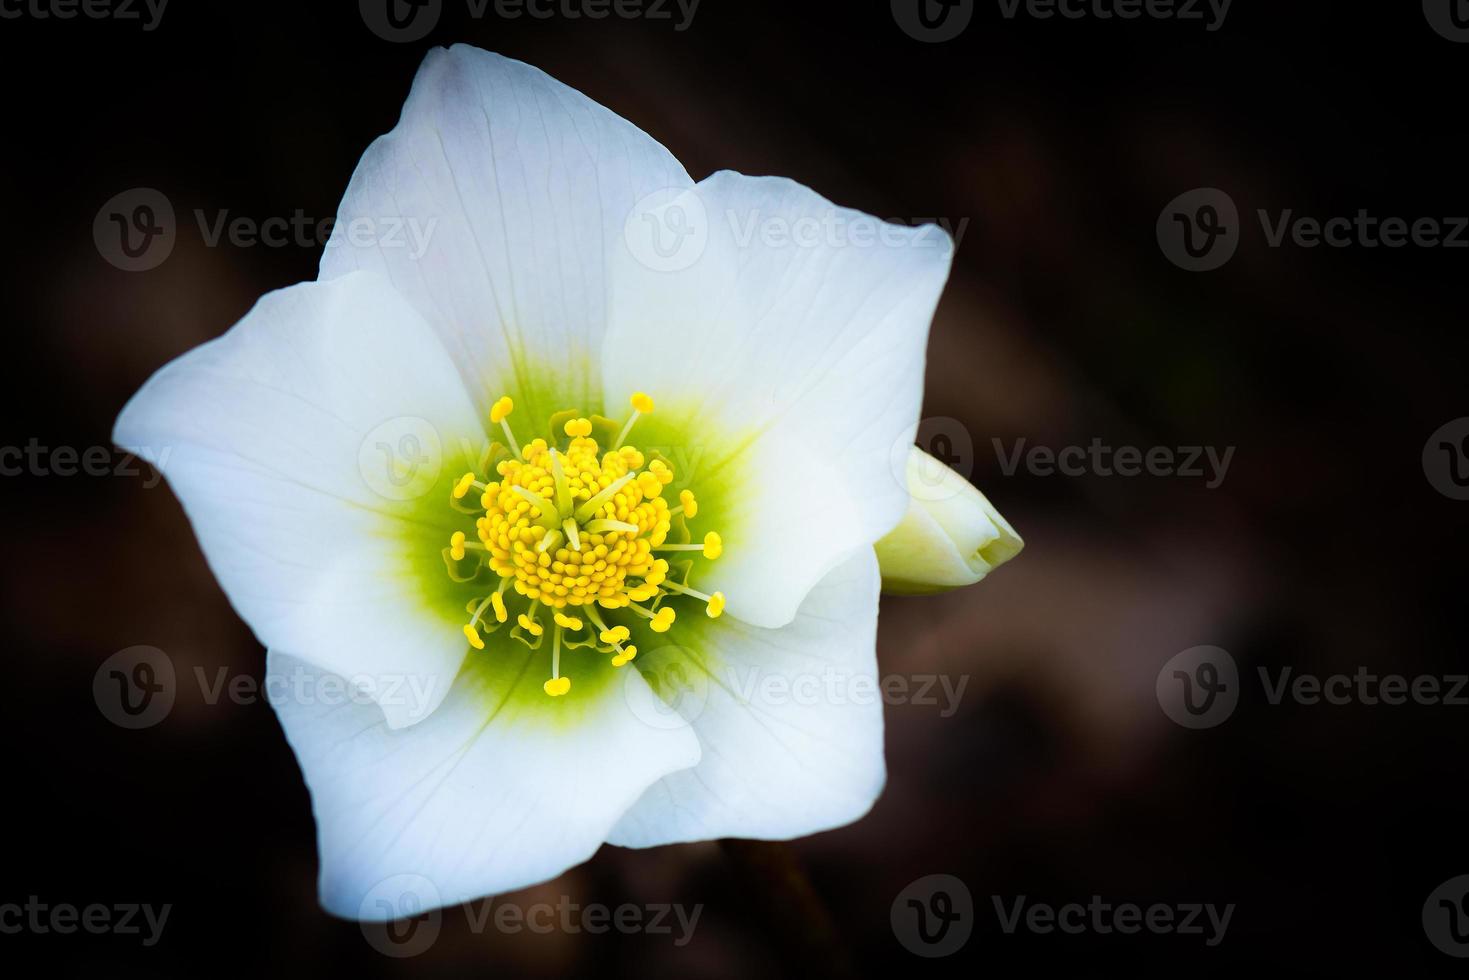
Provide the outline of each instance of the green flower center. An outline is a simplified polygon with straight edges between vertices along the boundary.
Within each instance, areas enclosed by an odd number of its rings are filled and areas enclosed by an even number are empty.
[[[467,604],[471,619],[461,629],[474,649],[485,650],[483,635],[513,622],[509,635],[533,649],[541,648],[549,625],[552,639],[551,676],[542,687],[552,697],[568,693],[571,679],[561,673],[561,650],[588,646],[612,655],[611,664],[621,668],[637,655],[629,627],[608,622],[626,613],[646,619],[652,632],[667,633],[677,616],[668,598],[683,595],[703,602],[709,618],[718,618],[726,604],[723,594],[699,592],[688,583],[694,562],[659,556],[689,553],[714,561],[724,547],[718,533],[708,530],[696,544],[689,524],[700,512],[693,492],[686,488],[673,508],[661,495],[674,478],[672,463],[654,453],[651,459],[626,441],[639,417],[653,411],[653,400],[640,392],[631,398],[633,412],[623,425],[601,417],[583,418],[572,409],[551,416],[551,432],[562,431],[570,441],[563,447],[538,438],[521,447],[507,420],[515,405],[507,395],[491,408],[491,422],[502,427],[509,445],[493,444],[484,459],[485,479],[468,471],[453,485],[450,503],[457,511],[475,516],[473,534],[455,531],[444,554],[449,576],[459,583],[473,581],[488,571],[499,579],[497,588]],[[613,449],[603,452],[596,433]]]

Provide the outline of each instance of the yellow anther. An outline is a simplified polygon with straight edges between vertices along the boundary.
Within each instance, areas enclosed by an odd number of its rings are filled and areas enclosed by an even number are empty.
[[[701,511],[692,489],[681,489],[676,507],[662,497],[674,478],[674,466],[664,458],[651,459],[625,441],[637,418],[653,409],[653,400],[641,391],[632,399],[633,410],[618,438],[599,447],[591,419],[561,413],[561,428],[570,444],[538,438],[519,446],[506,419],[514,407],[508,395],[494,402],[490,418],[504,430],[512,453],[495,461],[493,473],[481,478],[470,472],[452,482],[454,498],[476,500],[482,509],[473,519],[473,526],[451,536],[449,553],[458,561],[474,550],[501,586],[469,604],[465,639],[477,649],[485,649],[484,631],[514,618],[518,625],[512,636],[530,643],[543,636],[550,638],[551,680],[544,684],[548,696],[564,695],[571,685],[560,673],[560,658],[566,631],[595,632],[603,649],[615,649],[614,665],[623,666],[635,657],[630,628],[603,623],[601,610],[628,610],[649,621],[652,631],[666,634],[676,621],[673,599],[704,601],[706,615],[716,619],[725,610],[724,594],[707,595],[670,579],[670,565],[658,552],[700,552],[711,560],[722,553],[722,539],[712,532],[689,543],[668,544],[674,514],[693,517]],[[652,600],[662,604],[655,612],[643,604]],[[542,608],[549,610],[547,620],[537,619]]]
[[[543,690],[548,696],[557,697],[564,695],[569,691],[571,684],[570,678],[564,676],[548,679],[543,685]]]

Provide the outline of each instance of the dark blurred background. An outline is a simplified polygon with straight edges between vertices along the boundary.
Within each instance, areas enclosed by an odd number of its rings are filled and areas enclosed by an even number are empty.
[[[972,477],[1027,539],[1026,552],[979,587],[934,599],[884,599],[878,653],[885,674],[968,678],[956,709],[909,702],[887,708],[888,790],[858,824],[771,850],[706,844],[632,852],[605,847],[593,861],[509,902],[703,903],[691,943],[656,935],[477,932],[453,909],[423,955],[393,960],[316,906],[313,822],[298,768],[266,703],[205,703],[193,675],[263,678],[264,652],[227,605],[172,494],[151,475],[6,476],[1,612],[6,760],[0,902],[171,904],[157,945],[126,935],[0,934],[0,963],[32,958],[58,972],[137,976],[228,974],[735,976],[840,973],[881,976],[1078,966],[1105,975],[1139,967],[1208,975],[1256,963],[1396,965],[1417,976],[1463,969],[1424,930],[1423,907],[1436,887],[1469,870],[1463,761],[1469,704],[1270,704],[1257,673],[1453,675],[1465,672],[1462,547],[1469,505],[1441,491],[1422,454],[1435,429],[1468,414],[1463,303],[1466,251],[1442,247],[1270,247],[1255,213],[1448,219],[1465,213],[1462,101],[1469,47],[1440,35],[1419,3],[1235,2],[1217,31],[1203,21],[1040,18],[979,1],[958,37],[928,44],[905,33],[888,2],[702,1],[684,31],[676,5],[667,19],[475,18],[453,0],[425,40],[393,44],[370,31],[356,5],[171,2],[152,31],[137,20],[35,17],[32,1],[0,0],[5,149],[0,161],[4,446],[107,447],[117,409],[157,366],[230,327],[263,292],[316,276],[318,245],[209,245],[192,216],[330,218],[362,149],[392,124],[428,46],[462,40],[531,62],[638,124],[671,149],[696,179],[720,168],[793,177],[840,203],[904,221],[943,218],[960,239],[952,277],[933,326],[925,409]],[[1225,937],[1004,932],[993,902],[1090,902],[1236,905]],[[1235,447],[1222,483],[1186,476],[1062,476],[1000,465],[1022,437],[1028,446]],[[94,675],[107,656],[138,643],[166,650],[181,677],[177,704],[161,724],[131,732],[108,722],[91,696]],[[93,219],[112,196],[143,186],[164,193],[179,217],[174,251],[156,269],[121,271],[94,244]],[[895,936],[889,910],[904,887],[927,874],[957,875],[973,895],[973,935],[952,956],[918,957]],[[1239,667],[1239,706],[1224,722],[1196,731],[1170,721],[1154,685],[1171,657],[1202,644],[1226,649]],[[1169,202],[1195,188],[1220,188],[1239,208],[1237,254],[1215,271],[1185,272],[1162,249],[1155,227]],[[805,873],[816,913],[768,871]]]

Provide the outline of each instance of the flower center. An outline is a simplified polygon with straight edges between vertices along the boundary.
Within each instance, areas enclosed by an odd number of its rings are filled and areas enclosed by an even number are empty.
[[[559,424],[568,441],[565,447],[537,438],[521,447],[507,420],[515,405],[507,395],[491,406],[491,422],[502,426],[509,448],[496,442],[485,457],[485,481],[473,472],[465,473],[453,487],[450,504],[462,513],[475,515],[473,541],[466,532],[455,532],[443,554],[452,579],[471,583],[488,572],[499,578],[497,588],[467,605],[472,617],[462,630],[474,649],[486,649],[482,636],[512,622],[510,635],[533,649],[541,648],[549,625],[552,643],[551,677],[542,687],[552,697],[569,692],[570,678],[561,674],[561,650],[588,647],[612,654],[611,663],[620,668],[637,656],[629,628],[609,621],[628,614],[645,619],[653,632],[668,632],[676,612],[665,600],[677,594],[704,601],[706,615],[717,619],[726,604],[722,593],[704,594],[688,584],[693,561],[676,561],[680,553],[695,553],[710,561],[722,553],[721,536],[710,530],[695,544],[689,524],[699,512],[693,491],[685,488],[673,508],[661,495],[674,478],[673,465],[654,452],[647,455],[626,442],[638,418],[653,411],[653,399],[639,392],[631,398],[633,412],[614,437],[615,421],[587,419],[570,410],[551,417],[553,433]],[[605,453],[593,433],[600,429],[609,449]]]

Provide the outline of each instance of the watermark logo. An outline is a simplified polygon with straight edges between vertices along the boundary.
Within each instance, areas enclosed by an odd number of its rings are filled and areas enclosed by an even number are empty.
[[[992,896],[993,906],[1002,931],[1009,936],[1021,931],[1044,935],[1059,933],[1070,935],[1130,935],[1146,932],[1150,934],[1204,937],[1205,946],[1215,947],[1223,942],[1236,907],[1233,902],[1220,906],[1210,903],[1153,903],[1146,906],[1130,902],[1114,903],[1094,894],[1087,903],[1071,902],[1058,906],[1032,900],[1021,894],[1008,903],[999,896]]]
[[[140,22],[143,32],[152,32],[159,26],[169,0],[4,0],[0,5],[0,20],[15,20],[28,17],[37,20],[70,20],[81,17],[91,20],[113,20],[123,22]]]
[[[1272,250],[1287,248],[1374,249],[1385,248],[1458,249],[1469,248],[1469,216],[1420,216],[1415,218],[1376,215],[1361,207],[1352,215],[1340,214],[1321,217],[1299,213],[1293,208],[1271,210],[1258,207],[1255,211],[1264,246]],[[1174,264],[1189,271],[1213,271],[1233,258],[1244,232],[1235,203],[1226,193],[1214,188],[1199,188],[1176,197],[1160,214],[1157,225],[1158,242],[1164,255]]]
[[[359,472],[370,491],[387,500],[405,501],[418,499],[434,489],[441,473],[443,462],[443,447],[436,427],[425,418],[405,416],[387,420],[370,431],[359,444],[358,461]]]
[[[437,26],[443,10],[443,0],[359,0],[359,10],[364,23],[373,34],[386,41],[401,43],[412,43],[423,39]]]
[[[692,188],[668,188],[646,195],[637,202],[627,217],[624,227],[624,240],[633,258],[648,269],[657,272],[678,272],[692,267],[703,254],[708,244],[710,227],[706,210],[696,190]]]
[[[1422,0],[1423,11],[1428,23],[1439,35],[1452,42],[1461,43],[1469,42],[1469,0]]]
[[[1240,682],[1236,663],[1227,651],[1215,646],[1197,646],[1184,651],[1171,658],[1158,673],[1155,685],[1157,699],[1164,713],[1177,724],[1189,729],[1207,729],[1221,724],[1232,715],[1240,698]]]
[[[1164,208],[1157,221],[1156,234],[1160,248],[1169,261],[1180,268],[1194,272],[1211,271],[1226,264],[1237,250],[1241,238],[1239,215],[1235,203],[1227,193],[1216,188],[1198,188],[1179,195]]]
[[[1007,451],[1002,439],[993,438],[992,443],[1001,472],[1009,478],[1022,469],[1029,475],[1039,477],[1063,476],[1068,477],[1092,476],[1106,478],[1116,476],[1128,478],[1141,476],[1191,478],[1202,478],[1206,489],[1217,489],[1225,479],[1236,447],[1192,446],[1167,447],[1109,446],[1098,437],[1085,446],[1071,445],[1056,448],[1045,446],[1028,446],[1026,438],[1019,438]]]
[[[144,729],[157,724],[167,717],[173,706],[176,693],[176,677],[172,661],[161,649],[140,645],[121,650],[105,660],[94,675],[93,684],[94,700],[103,716],[114,724],[126,729]]]
[[[153,188],[139,187],[121,192],[104,203],[95,217],[93,228],[94,241],[101,256],[116,268],[131,272],[148,271],[162,264],[172,252],[176,239],[176,222],[172,204],[163,193]]]
[[[891,11],[896,24],[912,39],[926,43],[939,43],[955,39],[968,27],[974,12],[974,0],[891,0]]]
[[[15,935],[23,933],[38,935],[71,935],[79,932],[95,935],[139,936],[144,947],[151,948],[159,942],[172,909],[171,903],[156,907],[151,904],[121,903],[110,905],[97,903],[80,906],[68,903],[49,903],[32,894],[24,905],[17,903],[0,904],[0,935]]]
[[[936,502],[950,499],[964,491],[974,468],[975,452],[971,433],[961,421],[949,417],[933,417],[923,419],[900,434],[890,447],[889,464],[894,480],[906,489],[914,499],[925,502]],[[915,445],[930,458],[913,453]]]
[[[691,941],[704,908],[702,904],[687,906],[680,903],[624,904],[612,907],[599,903],[579,904],[563,893],[556,901],[525,904],[498,902],[491,896],[456,907],[465,914],[467,930],[477,936],[490,931],[511,935],[527,932],[540,936],[554,933],[603,935],[610,932],[670,937],[673,945],[682,948]],[[445,913],[443,897],[433,881],[422,875],[403,873],[382,880],[364,896],[359,906],[360,927],[366,941],[377,951],[397,960],[425,953],[439,938]]]
[[[1469,416],[1447,422],[1433,433],[1425,443],[1422,453],[1422,466],[1429,483],[1441,494],[1453,500],[1469,500]]]
[[[91,478],[111,476],[130,478],[141,477],[144,489],[152,489],[162,481],[172,447],[135,447],[145,457],[154,460],[151,468],[138,467],[139,456],[129,452],[119,452],[108,446],[47,446],[32,436],[24,446],[0,446],[0,477],[9,478],[23,476],[44,478],[85,476]]]
[[[1029,18],[1044,21],[1059,17],[1066,20],[1094,19],[1099,21],[1148,19],[1184,22],[1205,22],[1205,30],[1210,33],[1218,31],[1224,24],[1233,0],[998,0],[1002,18],[1012,20],[1022,13]]]
[[[1422,909],[1422,924],[1428,939],[1439,951],[1456,958],[1469,958],[1469,875],[1461,875],[1450,879],[1437,887],[1427,898]]]
[[[706,671],[691,665],[701,662],[691,651],[675,645],[639,655],[640,669],[625,669],[623,688],[624,698],[633,715],[650,727],[662,731],[674,730],[686,727],[701,715],[708,704],[710,679]]]
[[[393,958],[407,958],[422,954],[435,943],[442,925],[442,897],[433,882],[424,876],[415,874],[397,874],[382,880],[367,892],[359,906],[360,927],[365,939],[376,951]]]
[[[954,875],[934,874],[914,880],[897,895],[890,909],[890,923],[895,936],[903,947],[913,954],[927,958],[938,958],[954,954],[968,942],[974,926],[974,914],[972,897],[965,883]]]

